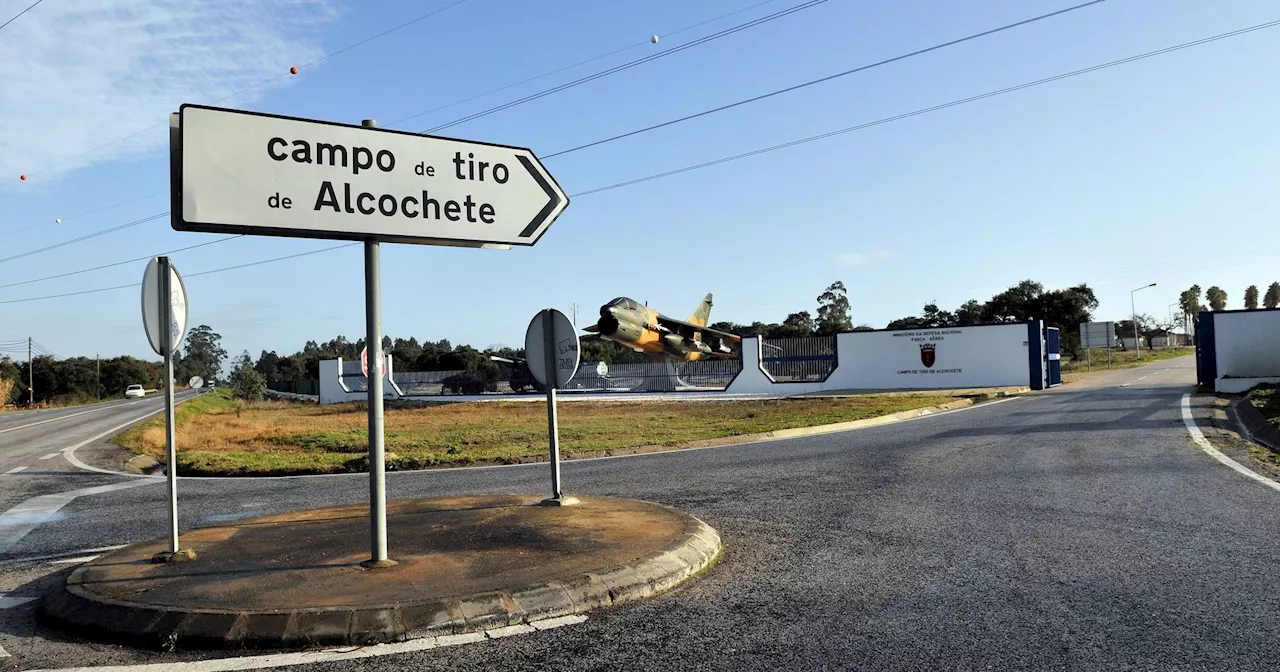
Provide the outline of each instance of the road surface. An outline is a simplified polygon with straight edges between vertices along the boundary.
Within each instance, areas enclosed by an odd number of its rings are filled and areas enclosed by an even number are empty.
[[[351,661],[316,661],[308,670],[663,670],[1177,669],[1280,670],[1280,592],[1275,568],[1280,549],[1280,492],[1227,468],[1192,443],[1182,417],[1183,396],[1193,391],[1193,359],[1185,358],[1109,374],[1077,385],[902,423],[810,438],[564,464],[565,492],[640,498],[674,505],[718,528],[727,549],[719,565],[681,590],[640,603],[591,613],[583,624],[480,643]],[[70,500],[55,520],[39,524],[0,556],[0,587],[11,596],[34,595],[68,571],[54,559],[21,560],[160,537],[165,530],[164,488],[148,483]],[[363,501],[368,491],[364,475],[258,480],[181,479],[179,504],[184,527],[283,510]],[[0,610],[0,642],[20,669],[187,661],[226,654],[159,654],[64,640],[31,624],[31,604]],[[545,464],[387,475],[390,497],[496,492],[540,493],[549,486]],[[45,477],[65,491],[83,486],[68,464],[66,475]],[[1190,395],[1192,412],[1203,420],[1211,398]],[[28,477],[21,473],[0,477],[5,492]],[[0,434],[0,456],[23,450]]]

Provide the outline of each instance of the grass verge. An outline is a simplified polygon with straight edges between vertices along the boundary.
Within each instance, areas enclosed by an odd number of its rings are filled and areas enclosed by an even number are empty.
[[[1141,360],[1135,351],[1112,351],[1111,368],[1116,369],[1132,368],[1155,362],[1194,354],[1194,348],[1185,347],[1171,349],[1142,350]],[[1062,373],[1081,373],[1089,371],[1095,372],[1108,370],[1106,349],[1091,349],[1092,367],[1088,366],[1085,352],[1081,350],[1079,359],[1066,361],[1062,364]]]
[[[1260,386],[1249,395],[1249,402],[1275,427],[1280,428],[1280,387],[1268,386]]]
[[[366,411],[362,404],[319,405],[274,401],[248,404],[230,399],[229,390],[222,389],[177,407],[178,472],[183,475],[286,475],[367,471]],[[559,407],[562,454],[568,458],[634,452],[655,446],[688,447],[703,441],[871,418],[956,401],[950,396],[922,394],[918,395],[874,395],[840,398],[707,402],[566,402]],[[387,469],[398,470],[477,464],[519,463],[544,459],[547,448],[545,404],[534,402],[491,402],[386,409]],[[164,459],[164,419],[157,418],[120,434],[114,442],[134,452]]]

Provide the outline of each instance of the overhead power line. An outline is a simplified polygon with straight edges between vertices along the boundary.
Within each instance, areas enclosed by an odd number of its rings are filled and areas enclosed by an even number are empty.
[[[300,70],[317,64],[391,34],[470,0],[456,0],[452,3],[404,22],[375,35],[337,49],[307,63],[292,67]],[[72,161],[97,152],[101,150],[168,124],[167,118],[163,121],[118,138],[89,150],[72,156],[34,171],[29,171],[25,174],[28,177],[48,171]],[[281,74],[264,79],[254,84],[224,96],[208,104],[216,104],[271,83],[298,74],[282,66]]]
[[[705,168],[865,129],[962,105],[1129,63],[1280,25],[1278,20],[1158,50],[1001,89],[849,127],[718,159],[601,187],[576,194],[580,196],[598,193]]]
[[[823,4],[829,0],[808,0],[799,5],[729,28],[658,53],[643,57],[572,81],[537,93],[533,94],[427,129],[421,133],[432,133],[480,118],[590,82],[620,72],[657,60],[784,17]]]
[[[34,283],[57,279],[138,262],[149,260],[157,256],[168,255],[204,247],[244,237],[247,234],[239,234],[185,247],[103,265],[49,276],[1,285],[0,289],[4,289]]]
[[[159,195],[169,193],[167,189],[131,199],[96,208],[92,210],[79,213],[66,217],[60,218],[64,223],[69,220],[73,220],[139,201]],[[46,222],[0,232],[0,237],[12,235],[38,228],[41,228],[49,225],[53,222]]]
[[[835,74],[816,79],[693,114],[553,153],[541,158],[548,159],[630,137],[763,100],[776,96],[904,60],[978,39],[1099,4],[1107,0],[1093,0],[1082,4],[974,34],[961,38],[840,72]]]
[[[1274,27],[1280,26],[1280,19],[1149,52],[1100,64],[965,98],[837,130],[689,166],[571,194],[570,198],[578,198],[696,170],[844,134],[942,110],[1122,65]],[[326,248],[202,272],[186,277],[193,277],[266,264],[353,246],[360,243],[349,243]],[[0,301],[0,305],[67,297],[137,287],[138,282],[125,285],[37,297]]]
[[[74,239],[65,241],[37,249],[0,259],[0,264],[49,251],[101,236],[152,221],[168,215],[168,212],[164,212],[93,233]]]
[[[35,0],[37,1],[24,9],[23,10],[0,25],[0,30],[2,30],[22,16],[43,2],[45,0]]]
[[[414,119],[497,93],[612,56],[635,49],[652,45],[650,38],[645,40],[567,65],[515,82],[465,98],[388,123],[387,126],[393,126]],[[765,0],[743,8],[675,30],[664,31],[656,35],[667,38],[765,5],[774,3],[779,0]]]

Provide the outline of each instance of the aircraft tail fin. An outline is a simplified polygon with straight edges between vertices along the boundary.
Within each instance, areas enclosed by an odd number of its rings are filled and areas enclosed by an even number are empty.
[[[707,326],[712,306],[712,294],[708,293],[690,317],[688,321],[693,324],[700,326]]]

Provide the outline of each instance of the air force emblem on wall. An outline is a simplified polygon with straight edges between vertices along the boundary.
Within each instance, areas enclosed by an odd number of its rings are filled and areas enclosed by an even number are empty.
[[[921,362],[925,367],[930,368],[933,366],[936,360],[936,345],[931,343],[929,344],[920,344],[920,350]]]

